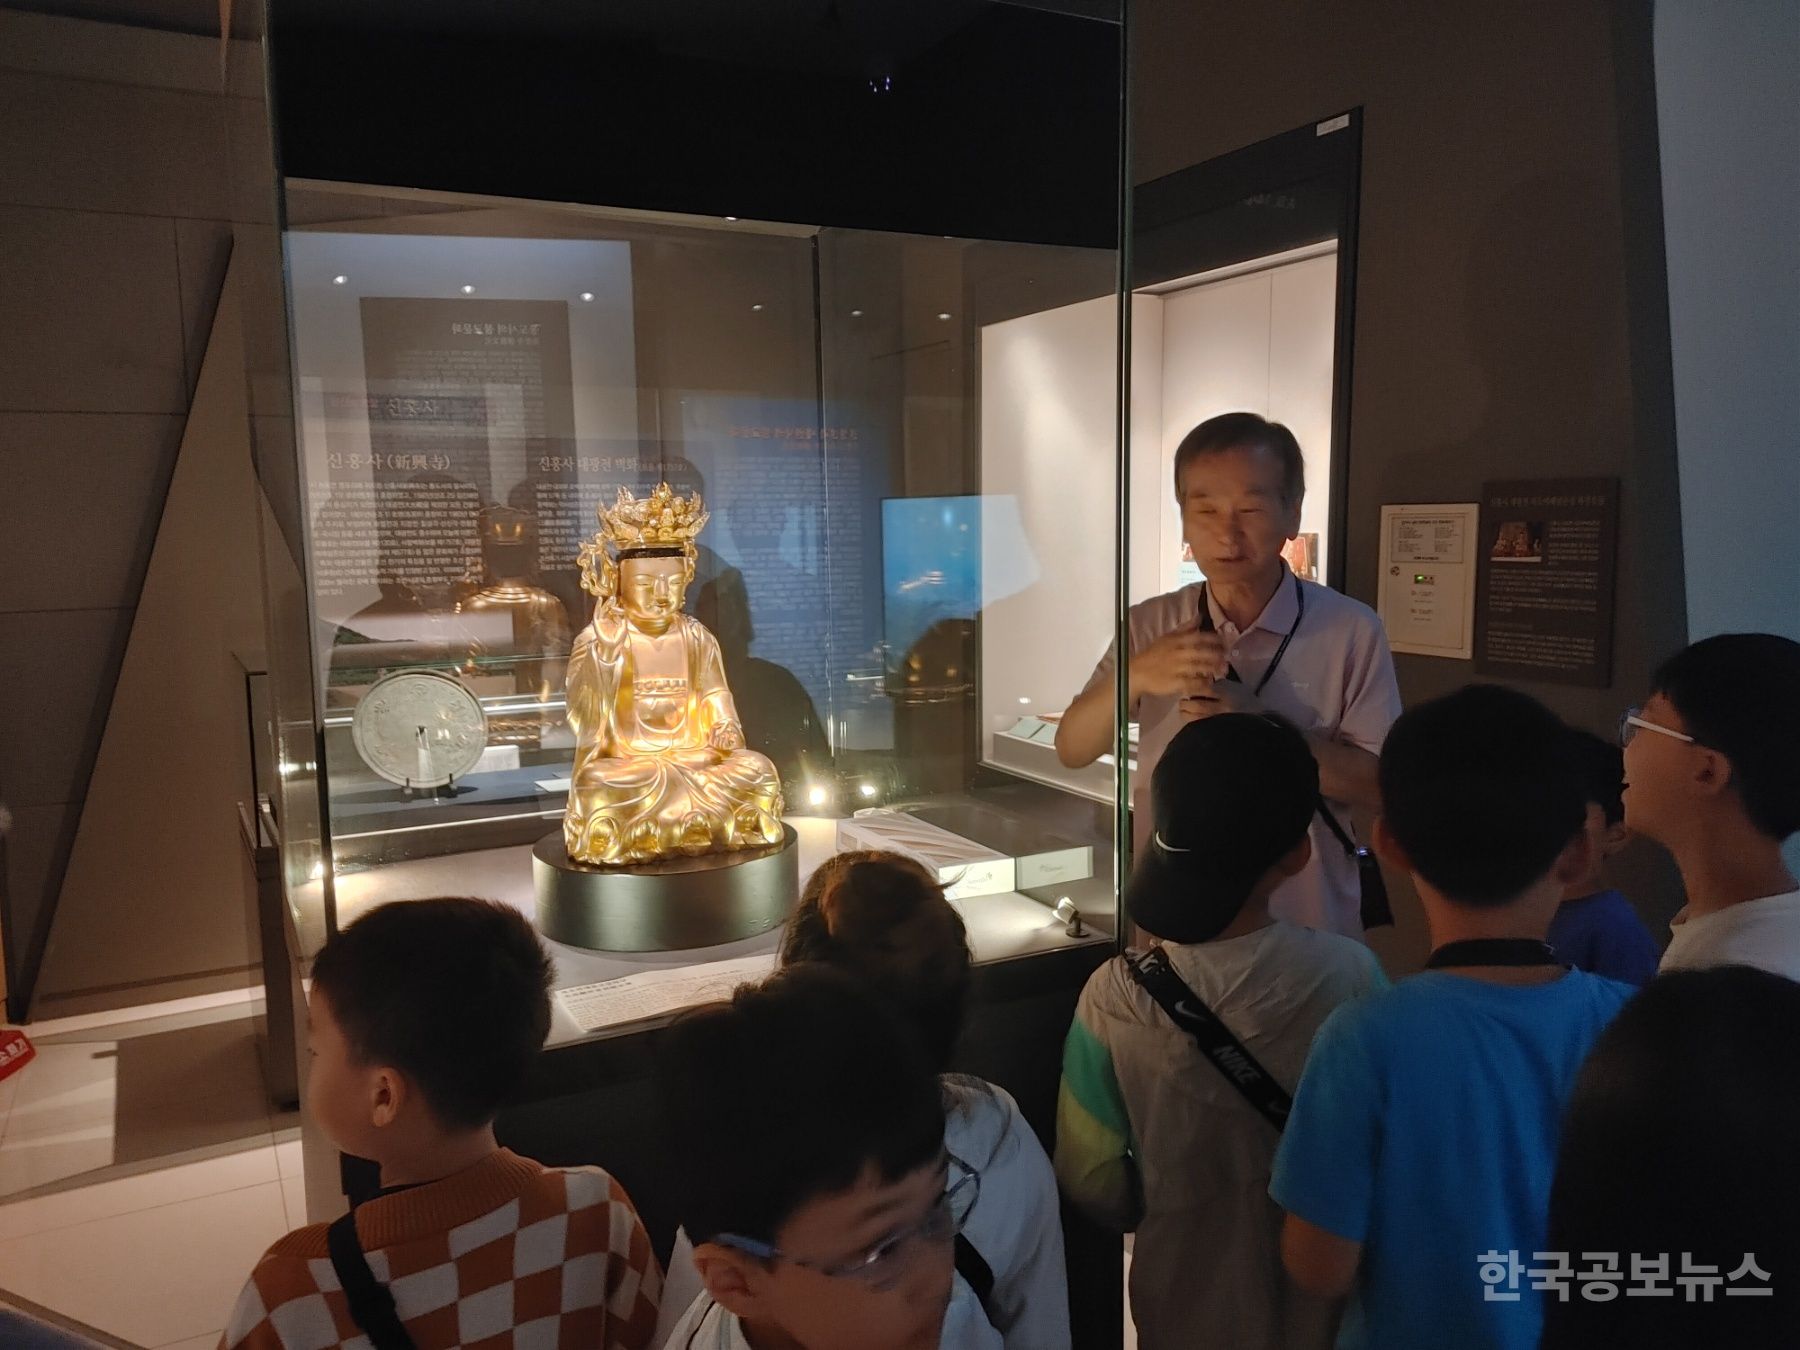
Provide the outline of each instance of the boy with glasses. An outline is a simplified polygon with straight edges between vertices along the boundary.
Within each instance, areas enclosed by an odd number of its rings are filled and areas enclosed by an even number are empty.
[[[1702,640],[1670,658],[1656,674],[1649,703],[1626,714],[1620,723],[1626,770],[1626,824],[1670,850],[1681,872],[1689,903],[1676,920],[1661,966],[1662,971],[1736,963],[1757,966],[1792,979],[1800,979],[1800,885],[1782,855],[1783,844],[1800,829],[1800,643],[1772,634],[1729,634]]]
[[[802,964],[740,991],[728,1002],[686,1014],[666,1034],[659,1065],[664,1140],[672,1160],[679,1221],[694,1241],[694,1261],[705,1288],[666,1343],[677,1350],[937,1350],[952,1292],[955,1238],[979,1195],[979,1175],[947,1158],[939,1083],[916,1040],[889,1011],[838,970]]]

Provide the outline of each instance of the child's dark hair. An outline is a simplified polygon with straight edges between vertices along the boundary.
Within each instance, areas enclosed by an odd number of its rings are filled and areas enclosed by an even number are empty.
[[[1616,740],[1608,740],[1588,731],[1572,729],[1575,751],[1581,767],[1582,779],[1588,802],[1600,805],[1607,825],[1615,825],[1623,821],[1624,764],[1622,751]]]
[[[1733,784],[1749,818],[1761,833],[1782,841],[1800,829],[1800,643],[1771,633],[1722,634],[1693,644],[1666,661],[1653,677],[1653,692],[1664,695],[1680,715],[1689,733],[1701,744],[1721,753],[1731,763]]]
[[[832,856],[814,872],[783,934],[781,963],[820,962],[843,968],[891,1003],[917,1032],[935,1069],[946,1070],[963,1025],[971,978],[971,960],[965,925],[932,874],[911,858],[885,851],[855,851]]]
[[[662,1130],[679,1220],[697,1245],[727,1233],[771,1243],[792,1214],[811,1199],[849,1189],[871,1166],[885,1184],[935,1162],[943,1152],[944,1115],[938,1080],[917,1041],[886,1002],[865,991],[845,972],[811,963],[784,968],[762,985],[741,987],[731,1001],[686,1013],[664,1033],[657,1058]]]
[[[389,903],[361,917],[330,939],[313,962],[313,990],[324,998],[357,1063],[388,1065],[407,1075],[444,1126],[470,1129],[487,1123],[519,1086],[549,1032],[552,963],[530,924],[517,911],[497,903],[463,896]]]
[[[1701,1269],[1735,1270],[1748,1253],[1773,1280],[1747,1276],[1733,1287],[1759,1289],[1766,1297],[1638,1306],[1654,1300],[1548,1300],[1544,1350],[1585,1350],[1597,1346],[1663,1347],[1792,1345],[1800,1308],[1800,1282],[1781,1273],[1800,1271],[1800,1230],[1792,1210],[1800,1194],[1800,1095],[1793,1086],[1794,1047],[1800,1040],[1800,984],[1764,970],[1729,965],[1662,974],[1629,1002],[1600,1036],[1581,1069],[1562,1124],[1560,1150],[1548,1210],[1548,1247],[1557,1251],[1687,1252]],[[1669,1167],[1674,1155],[1705,1161],[1701,1167]]]
[[[1416,707],[1396,721],[1380,754],[1379,777],[1383,820],[1419,875],[1450,900],[1475,907],[1507,902],[1545,875],[1585,823],[1587,798],[1574,740],[1566,726],[1545,707],[1524,694],[1498,686],[1476,685]]]

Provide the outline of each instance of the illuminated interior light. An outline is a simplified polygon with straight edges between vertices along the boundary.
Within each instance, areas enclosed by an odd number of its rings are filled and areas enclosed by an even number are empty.
[[[807,797],[809,805],[816,807],[821,807],[825,805],[828,799],[828,793],[824,787],[815,785],[808,790]]]
[[[862,797],[869,799],[873,799],[877,794],[877,788],[872,782],[865,782],[860,785],[859,790]]]

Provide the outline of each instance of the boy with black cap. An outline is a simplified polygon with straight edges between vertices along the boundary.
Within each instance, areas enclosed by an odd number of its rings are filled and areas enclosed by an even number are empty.
[[[1268,896],[1309,861],[1308,829],[1319,802],[1318,768],[1300,732],[1274,715],[1230,714],[1188,724],[1172,741],[1152,776],[1153,831],[1124,897],[1133,921],[1162,944],[1145,955],[1113,958],[1085,986],[1065,1049],[1055,1160],[1059,1180],[1070,1199],[1099,1222],[1136,1233],[1130,1281],[1131,1308],[1142,1350],[1214,1346],[1305,1350],[1330,1343],[1331,1307],[1297,1292],[1283,1276],[1279,1246],[1281,1214],[1267,1193],[1281,1119],[1316,1031],[1336,1006],[1385,982],[1371,951],[1353,939],[1272,919]]]

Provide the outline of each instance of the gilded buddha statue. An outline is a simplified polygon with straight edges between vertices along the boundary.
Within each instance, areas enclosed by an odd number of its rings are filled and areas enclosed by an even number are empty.
[[[748,748],[725,678],[719,643],[701,623],[683,613],[685,592],[695,573],[696,538],[708,516],[697,493],[682,499],[665,482],[641,501],[623,487],[612,509],[599,509],[600,532],[581,547],[582,587],[598,598],[593,620],[575,640],[566,681],[568,715],[578,742],[563,829],[567,855],[577,862],[606,866],[634,864],[677,856],[755,849],[783,842],[783,795],[772,761]]]

